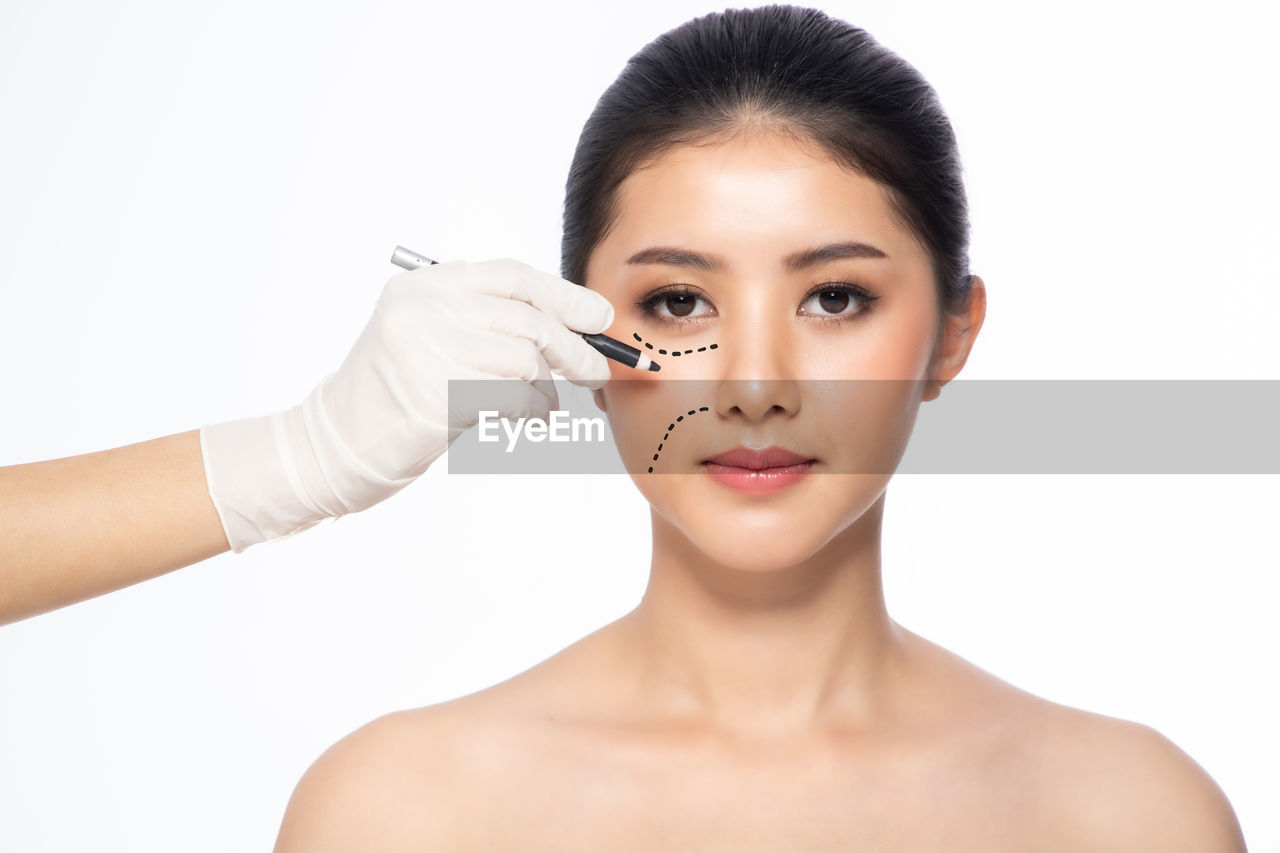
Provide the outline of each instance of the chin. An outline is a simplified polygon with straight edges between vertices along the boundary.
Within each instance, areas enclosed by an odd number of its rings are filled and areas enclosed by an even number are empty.
[[[691,543],[710,560],[729,569],[753,573],[781,572],[809,559],[839,532],[831,526],[837,519],[825,519],[818,515],[808,515],[799,520],[791,514],[770,516],[767,512],[737,512],[728,518],[719,513],[688,519],[680,526]]]
[[[842,547],[856,547],[846,534],[862,520],[875,525],[879,520],[868,516],[884,493],[889,478],[881,475],[857,475],[849,476],[818,476],[788,497],[758,499],[729,494],[719,486],[702,480],[684,480],[678,485],[647,495],[655,512],[680,532],[690,545],[716,564],[738,571],[756,573],[782,572],[808,560],[838,539],[846,543]]]
[[[759,574],[782,573],[802,562],[813,554],[813,551],[801,551],[794,548],[779,547],[770,549],[745,547],[736,544],[722,549],[713,546],[700,549],[714,562],[729,569],[747,574]]]

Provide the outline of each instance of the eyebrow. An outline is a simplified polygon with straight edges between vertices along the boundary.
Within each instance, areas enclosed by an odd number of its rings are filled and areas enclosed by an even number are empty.
[[[796,252],[783,259],[784,267],[790,272],[797,272],[807,268],[837,260],[856,258],[870,258],[887,259],[889,255],[874,246],[858,241],[845,241],[820,246]],[[627,265],[669,265],[703,270],[709,272],[717,273],[725,271],[725,264],[719,257],[677,247],[657,246],[639,251],[627,259]]]

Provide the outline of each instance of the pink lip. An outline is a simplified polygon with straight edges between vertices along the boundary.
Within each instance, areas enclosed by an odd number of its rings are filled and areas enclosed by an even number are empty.
[[[703,462],[704,470],[716,481],[736,491],[747,494],[769,494],[777,492],[797,483],[806,475],[816,460],[795,453],[781,447],[772,447],[759,451],[737,446],[730,451],[711,457]]]

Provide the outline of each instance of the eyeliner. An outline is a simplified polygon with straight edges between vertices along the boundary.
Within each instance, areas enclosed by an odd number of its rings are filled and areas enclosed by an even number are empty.
[[[608,358],[618,361],[626,366],[642,370],[656,371],[660,370],[660,365],[652,360],[647,354],[636,348],[603,334],[587,334],[579,333],[584,340]],[[407,270],[411,270],[439,263],[402,246],[396,246],[390,262]]]

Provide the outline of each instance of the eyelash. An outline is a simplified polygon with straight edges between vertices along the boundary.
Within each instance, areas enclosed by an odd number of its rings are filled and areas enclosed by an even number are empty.
[[[873,302],[880,297],[869,294],[863,287],[847,282],[827,282],[811,288],[802,299],[802,304],[815,295],[830,292],[846,293],[855,298],[861,303],[861,307],[853,313],[838,315],[815,315],[827,322],[841,323],[859,318],[868,313]],[[676,325],[697,322],[705,317],[669,317],[658,314],[655,309],[664,299],[672,297],[689,297],[704,298],[699,292],[687,285],[677,284],[655,291],[636,303],[646,315],[659,322]]]

